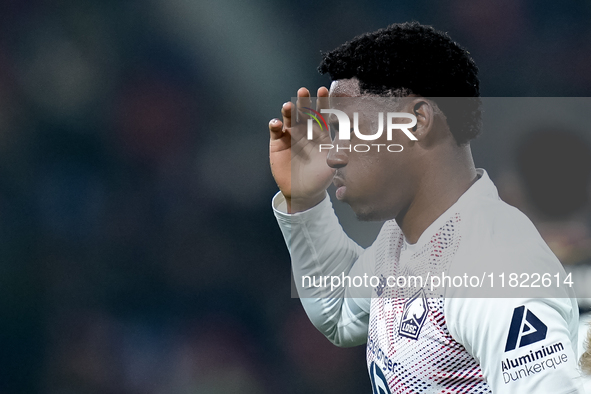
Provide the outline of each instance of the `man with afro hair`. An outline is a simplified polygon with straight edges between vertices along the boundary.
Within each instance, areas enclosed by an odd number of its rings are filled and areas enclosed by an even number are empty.
[[[326,108],[341,100],[343,112],[357,112],[353,137],[332,139],[328,130],[307,120],[314,115],[309,90],[299,88],[296,103],[286,102],[281,109],[283,118],[270,121],[270,167],[280,191],[273,199],[273,208],[291,255],[294,277],[300,299],[312,323],[334,344],[345,347],[367,343],[367,365],[374,394],[403,393],[582,393],[576,355],[578,308],[572,294],[559,287],[548,297],[536,297],[503,289],[503,295],[474,297],[472,292],[449,281],[434,287],[425,278],[464,277],[469,273],[536,272],[564,272],[555,256],[551,253],[528,218],[499,199],[497,190],[485,171],[474,166],[469,143],[480,131],[481,111],[478,70],[469,53],[444,33],[415,22],[395,25],[359,36],[324,55],[318,71],[331,75],[332,85],[318,89],[316,114],[332,113]],[[349,204],[359,219],[385,221],[375,242],[365,250],[348,237],[339,224],[326,190],[332,182],[336,187],[336,198]],[[354,103],[379,99],[391,100],[396,116],[414,119],[404,133],[362,135],[358,130],[372,128],[367,108]],[[355,149],[355,143],[372,139],[376,148],[396,141],[396,151]],[[415,277],[415,286],[403,286],[390,279]],[[366,278],[362,286],[354,280]]]

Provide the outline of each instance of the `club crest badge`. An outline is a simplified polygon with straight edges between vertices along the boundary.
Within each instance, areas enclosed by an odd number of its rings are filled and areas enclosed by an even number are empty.
[[[428,311],[427,301],[424,290],[421,288],[418,292],[413,295],[405,304],[399,329],[399,335],[408,338],[415,340],[418,338],[422,327],[427,317]]]

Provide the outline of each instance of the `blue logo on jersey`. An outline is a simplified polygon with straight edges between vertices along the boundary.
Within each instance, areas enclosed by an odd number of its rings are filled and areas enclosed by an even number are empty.
[[[375,364],[375,362],[372,362],[369,369],[370,375],[370,379],[371,381],[373,394],[391,394],[387,381],[380,367]]]
[[[405,303],[403,314],[399,328],[399,335],[416,340],[425,321],[428,313],[426,296],[422,288]]]
[[[383,274],[379,276],[381,277],[380,278],[379,283],[377,287],[375,289],[377,296],[380,297],[383,293],[387,283],[387,281]]]
[[[522,305],[514,309],[513,315],[505,348],[505,352],[514,350],[519,342],[519,348],[532,344],[545,339],[547,332],[547,326],[533,313]]]

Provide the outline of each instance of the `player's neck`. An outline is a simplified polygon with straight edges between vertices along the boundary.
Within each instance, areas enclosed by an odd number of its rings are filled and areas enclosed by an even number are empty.
[[[477,179],[477,175],[469,146],[467,146],[454,153],[452,160],[438,161],[434,160],[422,174],[417,190],[407,209],[400,213],[395,219],[410,245],[416,243],[425,230],[463,195]]]

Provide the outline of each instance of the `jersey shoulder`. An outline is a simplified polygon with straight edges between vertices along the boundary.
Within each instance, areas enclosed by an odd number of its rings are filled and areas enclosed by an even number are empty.
[[[462,214],[462,249],[458,257],[466,257],[471,259],[471,264],[485,264],[494,261],[496,267],[500,264],[507,267],[527,269],[546,269],[563,267],[543,239],[531,220],[521,211],[497,198],[484,198],[470,205]],[[474,256],[480,256],[475,261]]]

